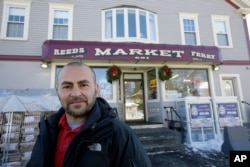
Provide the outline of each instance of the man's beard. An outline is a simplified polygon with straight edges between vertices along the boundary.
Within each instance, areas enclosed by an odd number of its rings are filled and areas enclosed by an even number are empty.
[[[93,102],[93,104],[89,104],[89,102],[86,98],[82,97],[73,97],[75,98],[71,98],[65,109],[65,112],[70,115],[74,117],[86,117],[92,108],[94,104]],[[82,109],[81,110],[75,109],[74,109],[72,105],[70,110],[70,105],[75,102],[79,101],[82,101],[80,102],[85,103],[86,106]]]

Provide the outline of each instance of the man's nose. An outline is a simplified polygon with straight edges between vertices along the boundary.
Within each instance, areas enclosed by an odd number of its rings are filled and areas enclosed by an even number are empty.
[[[81,90],[76,86],[72,88],[74,89],[71,90],[71,96],[80,96],[81,94]]]

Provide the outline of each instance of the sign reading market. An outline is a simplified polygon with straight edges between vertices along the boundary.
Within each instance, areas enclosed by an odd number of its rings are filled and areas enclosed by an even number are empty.
[[[104,42],[84,41],[72,41],[52,40],[48,40],[43,43],[42,54],[43,59],[70,59],[74,58],[89,59],[96,60],[94,59],[103,60],[144,60],[169,61],[193,61],[214,62],[221,63],[220,51],[218,47],[212,46],[201,46],[179,45],[157,44],[131,43]]]

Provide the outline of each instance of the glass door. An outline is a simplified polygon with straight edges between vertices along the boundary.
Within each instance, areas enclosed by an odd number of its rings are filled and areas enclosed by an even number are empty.
[[[144,121],[145,119],[145,114],[144,105],[145,107],[144,100],[144,96],[143,81],[142,74],[124,74],[124,92],[125,116],[125,121],[128,122]]]

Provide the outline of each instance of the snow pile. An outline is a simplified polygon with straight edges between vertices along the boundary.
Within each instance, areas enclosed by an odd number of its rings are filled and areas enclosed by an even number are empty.
[[[186,147],[191,148],[193,148],[191,149],[195,152],[203,150],[203,151],[212,152],[221,152],[221,148],[222,142],[217,140],[210,140],[206,142],[198,142],[190,144],[186,143],[185,142]]]

